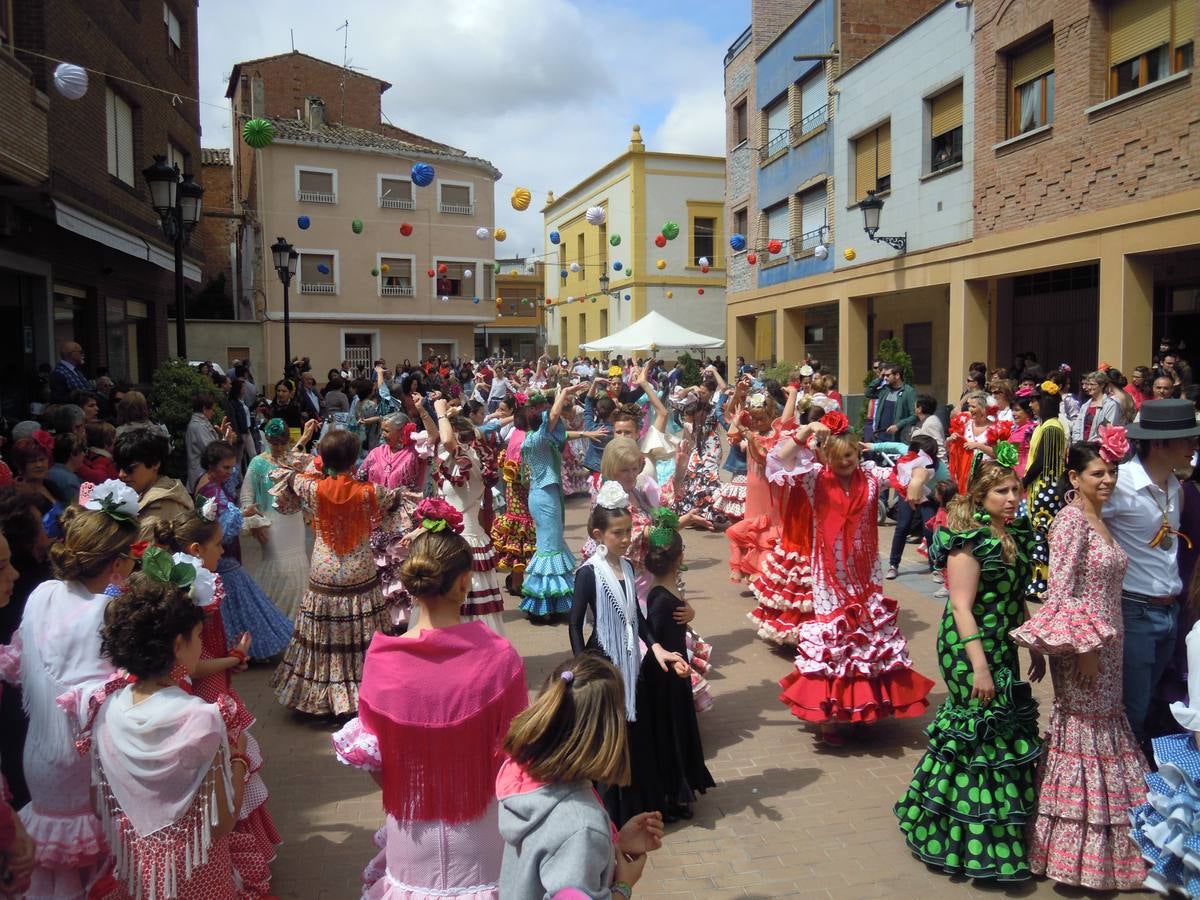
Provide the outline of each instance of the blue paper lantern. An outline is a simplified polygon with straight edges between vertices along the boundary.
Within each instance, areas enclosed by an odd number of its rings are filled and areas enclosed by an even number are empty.
[[[564,269],[563,269],[561,270],[560,271],[560,277],[565,280],[568,276],[568,270]]]
[[[614,271],[621,271],[624,265],[619,261],[614,261],[612,265]]]
[[[736,233],[731,236],[730,241],[731,249],[736,252],[740,252],[746,248],[746,238],[741,233]]]
[[[552,244],[557,245],[560,243],[560,233],[556,230],[552,230],[549,235],[549,239]]]
[[[627,293],[627,294],[624,295],[624,299],[627,301],[631,301],[631,295]]]
[[[319,263],[317,266],[317,271],[322,274],[329,274],[330,270],[328,265],[324,263]]]
[[[415,163],[412,168],[411,173],[413,182],[419,186],[424,187],[432,183],[435,173],[433,166],[426,163]]]
[[[306,230],[310,227],[311,223],[309,216],[305,215],[302,215],[297,218],[297,225],[302,230]]]
[[[472,298],[472,302],[473,304],[477,304],[480,302],[480,298],[476,296]]]

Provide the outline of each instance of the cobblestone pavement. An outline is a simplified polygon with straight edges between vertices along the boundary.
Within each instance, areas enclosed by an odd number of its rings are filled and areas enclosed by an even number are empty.
[[[976,888],[968,881],[934,873],[908,853],[891,811],[924,747],[923,729],[930,718],[890,722],[867,729],[836,750],[820,746],[778,699],[777,680],[789,671],[790,657],[758,639],[745,616],[755,603],[727,580],[727,545],[724,536],[687,532],[688,597],[698,612],[692,627],[713,645],[712,709],[699,717],[706,755],[717,786],[695,804],[695,819],[669,826],[663,848],[653,855],[635,892],[642,897],[699,898],[749,897],[928,898],[980,893],[1020,896],[1087,896],[1086,892],[1065,892],[1044,881]],[[279,897],[324,900],[357,897],[361,869],[375,853],[371,838],[382,821],[377,789],[366,775],[340,766],[329,749],[332,722],[296,715],[277,705],[269,689],[270,667],[256,667],[238,678],[239,690],[258,718],[256,732],[266,759],[265,777],[271,792],[270,809],[285,840],[275,864],[273,887]],[[901,623],[918,670],[939,682],[930,698],[932,708],[944,698],[932,647],[943,602],[932,599],[933,584],[910,545],[898,580],[885,586],[902,604]],[[505,615],[508,634],[524,658],[532,691],[569,651],[565,625],[533,627],[511,610]],[[586,498],[568,501],[568,541],[573,550],[583,543]],[[1036,687],[1044,721],[1049,709],[1049,687]],[[880,544],[890,541],[891,527],[883,527]]]

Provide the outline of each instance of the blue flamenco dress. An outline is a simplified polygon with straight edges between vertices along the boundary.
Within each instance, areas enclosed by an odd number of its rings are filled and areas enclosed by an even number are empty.
[[[566,427],[561,417],[553,429],[549,428],[549,412],[543,412],[540,426],[526,434],[521,447],[521,460],[529,472],[528,507],[536,528],[536,548],[525,569],[520,609],[538,617],[567,612],[571,608],[574,588],[575,559],[564,541],[564,506],[561,471],[561,452],[566,440]]]
[[[282,653],[291,641],[293,622],[280,611],[243,567],[241,561],[240,534],[243,522],[243,515],[237,504],[232,501],[221,486],[209,481],[196,494],[205,502],[215,498],[217,505],[217,518],[222,527],[224,553],[216,567],[225,591],[222,613],[227,640],[230,646],[236,645],[242,634],[249,631],[252,639],[249,656],[253,659],[265,659]]]

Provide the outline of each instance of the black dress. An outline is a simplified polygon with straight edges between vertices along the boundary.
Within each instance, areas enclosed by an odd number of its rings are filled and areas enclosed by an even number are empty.
[[[637,786],[642,793],[644,809],[668,811],[691,803],[696,792],[703,793],[716,784],[706,766],[689,678],[677,676],[673,671],[664,672],[652,654],[647,654],[642,663],[637,701],[637,720],[654,762],[640,771]],[[665,649],[687,657],[685,626],[674,621],[673,614],[684,603],[665,587],[654,586],[647,596],[647,619],[650,630]]]

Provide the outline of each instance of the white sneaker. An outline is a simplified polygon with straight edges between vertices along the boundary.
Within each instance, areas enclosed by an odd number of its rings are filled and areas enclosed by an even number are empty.
[[[937,599],[941,599],[949,597],[949,591],[947,586],[943,585],[934,592],[933,597]]]
[[[889,566],[885,578],[888,580],[895,580],[898,576],[898,570],[896,566]]]

